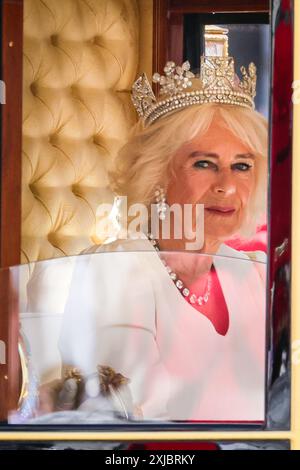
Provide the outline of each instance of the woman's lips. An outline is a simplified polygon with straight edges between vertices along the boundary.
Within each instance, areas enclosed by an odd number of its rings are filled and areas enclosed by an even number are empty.
[[[208,211],[213,214],[223,216],[230,216],[235,212],[235,208],[231,206],[225,206],[227,207],[219,206],[208,206],[210,207],[205,207],[205,210]]]

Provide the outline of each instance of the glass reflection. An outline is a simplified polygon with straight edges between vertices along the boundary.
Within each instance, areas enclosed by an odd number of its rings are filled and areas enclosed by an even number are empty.
[[[208,255],[182,252],[158,252],[146,236],[132,241],[140,250],[124,252],[104,252],[39,262],[14,268],[15,290],[19,292],[20,340],[23,374],[26,380],[19,410],[10,417],[10,423],[49,424],[97,424],[131,422],[144,422],[227,423],[231,422],[260,424],[264,423],[265,380],[265,289],[261,280],[266,274],[266,262],[253,261],[240,252],[237,257],[225,256],[221,251],[213,256],[213,270],[210,296],[213,303],[223,294],[229,313],[229,325],[226,331],[219,331],[213,319],[207,315],[204,305],[196,305],[177,286],[168,268],[193,262],[194,267],[207,264]],[[197,294],[197,282],[191,288]]]

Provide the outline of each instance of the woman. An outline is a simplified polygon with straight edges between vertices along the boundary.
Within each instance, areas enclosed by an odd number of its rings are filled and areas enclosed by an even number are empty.
[[[146,200],[158,185],[165,187],[168,204],[203,203],[205,208],[204,223],[204,247],[197,252],[203,254],[171,252],[184,250],[186,239],[157,239],[161,252],[160,257],[151,241],[143,234],[137,239],[118,240],[110,244],[89,249],[79,262],[78,281],[74,277],[73,288],[66,310],[60,346],[64,363],[74,365],[88,375],[100,364],[108,364],[131,380],[131,390],[135,405],[140,408],[145,419],[162,419],[216,421],[232,420],[263,421],[264,401],[265,297],[264,264],[250,261],[265,261],[265,256],[260,252],[248,254],[234,250],[224,243],[230,236],[255,228],[256,217],[264,210],[264,185],[266,176],[267,128],[263,118],[253,111],[214,104],[209,104],[185,110],[166,118],[132,138],[120,154],[118,172],[113,174],[115,185],[119,184],[118,194],[127,194],[136,201]],[[171,279],[163,260],[177,277]],[[170,142],[178,149],[170,151]],[[183,296],[183,289],[189,289],[189,294]],[[182,283],[181,288],[176,287],[179,279]],[[170,152],[169,159],[162,152]],[[95,252],[107,252],[100,256]]]
[[[264,118],[253,109],[256,76],[253,67],[240,83],[234,74],[228,74],[218,57],[210,58],[210,64],[223,73],[223,81],[216,83],[205,79],[206,61],[202,61],[201,80],[192,78],[187,62],[180,67],[167,63],[165,79],[155,73],[154,80],[160,83],[162,94],[156,99],[144,76],[134,86],[134,103],[141,117],[128,142],[120,152],[110,173],[111,185],[117,195],[127,195],[129,208],[135,203],[143,204],[148,212],[148,226],[138,233],[129,230],[127,238],[120,238],[109,244],[91,247],[80,256],[75,270],[65,311],[59,345],[64,366],[67,371],[76,367],[87,381],[99,365],[108,366],[130,380],[130,409],[138,419],[259,422],[264,420],[265,343],[265,255],[261,252],[246,253],[232,249],[224,242],[235,235],[252,235],[266,208],[267,148],[267,124]],[[169,208],[175,205],[184,211],[186,204],[191,208],[190,230],[183,230],[180,238],[174,235],[175,229],[184,229],[184,218],[178,218]],[[155,213],[161,223],[156,235],[148,231]],[[201,248],[187,249],[203,229]],[[170,224],[170,236],[164,236],[162,225],[167,220]],[[201,225],[199,230],[199,205],[203,208]],[[90,398],[99,392],[94,392],[85,391]],[[155,212],[149,210],[154,203]]]

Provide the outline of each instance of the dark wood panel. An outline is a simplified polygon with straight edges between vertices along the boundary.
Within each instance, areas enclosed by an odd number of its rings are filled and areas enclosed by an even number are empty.
[[[169,0],[154,0],[153,3],[153,72],[162,72],[165,64],[168,51],[168,14]]]
[[[12,272],[11,269],[0,269],[0,336],[1,346],[0,369],[0,421],[4,422],[7,418],[9,410],[15,410],[17,406],[20,389],[20,365],[18,353],[18,343],[19,333],[17,284],[18,280],[18,272],[15,267]]]
[[[183,46],[184,38],[183,40],[184,33],[183,18],[183,14],[177,13],[169,13],[169,34],[168,49],[167,60],[173,60],[177,64],[181,64],[183,60]]]
[[[8,291],[9,287],[8,272],[0,269],[0,333],[1,347],[0,374],[0,421],[5,421],[7,417],[7,413],[8,405],[7,401],[8,393],[8,336],[9,338],[8,329],[8,320],[9,316],[8,307]]]
[[[213,12],[226,13],[232,12],[236,13],[245,12],[268,12],[270,8],[269,0],[183,0],[170,0],[170,6],[169,4],[170,11],[180,13],[209,13]]]
[[[2,0],[0,5],[1,23],[1,79],[5,84],[5,103],[1,104],[1,163],[0,167],[1,173],[0,195],[1,205],[0,228],[0,268],[20,263],[21,204],[21,165],[22,143],[22,50],[23,28],[23,0]],[[18,326],[17,305],[11,283],[10,270],[0,270],[0,339],[6,346],[6,364],[0,364],[0,421],[6,420],[8,409],[15,408],[19,393],[19,365],[17,344],[19,335]]]
[[[6,87],[6,103],[1,105],[1,208],[0,231],[0,266],[8,266],[20,263],[21,204],[21,173],[22,129],[22,49],[23,27],[23,0],[2,0],[1,5],[1,78],[4,82]]]

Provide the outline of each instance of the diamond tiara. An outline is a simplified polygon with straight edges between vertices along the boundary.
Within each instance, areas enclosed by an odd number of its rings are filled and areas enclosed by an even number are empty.
[[[242,75],[240,79],[235,72],[234,59],[228,55],[228,29],[210,25],[205,27],[205,55],[201,56],[200,75],[196,77],[190,70],[190,64],[187,60],[180,67],[171,61],[167,62],[164,68],[164,74],[154,73],[153,82],[159,85],[158,97],[155,96],[150,83],[144,72],[134,83],[132,89],[132,101],[139,115],[143,120],[146,127],[161,117],[192,105],[198,105],[206,103],[220,103],[240,106],[255,109],[254,97],[256,96],[256,83],[257,79],[255,63],[251,62],[248,67],[248,71],[243,65],[240,69]]]

